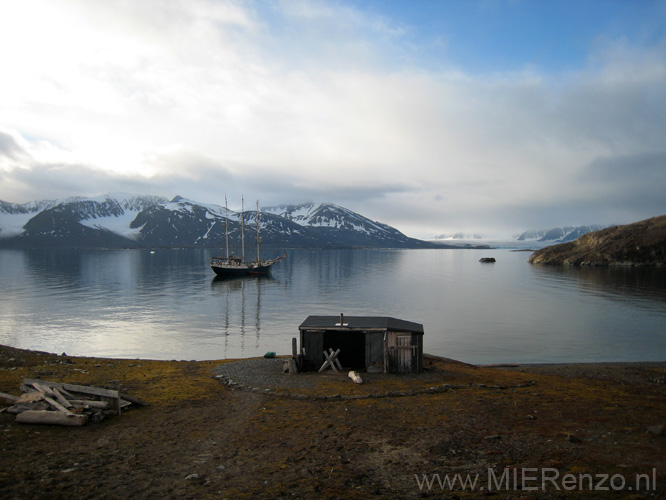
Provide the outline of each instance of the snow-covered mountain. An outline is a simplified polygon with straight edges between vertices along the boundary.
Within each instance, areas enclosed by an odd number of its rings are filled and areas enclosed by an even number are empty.
[[[248,246],[254,243],[257,211],[232,212],[218,205],[201,203],[177,196],[173,200],[152,196],[139,196],[122,193],[112,193],[93,198],[73,198],[26,203],[20,205],[0,201],[0,247],[81,247],[126,248],[149,247],[222,247],[226,245],[225,231],[228,224],[230,246],[240,248],[241,232],[244,225]],[[325,248],[342,247],[415,248],[434,247],[433,243],[410,238],[388,225],[368,219],[343,207],[325,203],[262,208],[259,219],[263,247],[302,247]]]
[[[495,248],[509,248],[513,249],[538,248],[558,243],[572,241],[587,233],[611,226],[593,225],[569,226],[538,230],[529,230],[512,236],[506,235],[497,235],[491,236],[470,232],[447,233],[432,237],[428,241],[458,245],[464,244],[478,246],[485,245]]]
[[[534,230],[526,231],[514,238],[519,241],[531,241],[545,242],[549,244],[554,243],[562,243],[574,240],[583,235],[593,231],[600,230],[611,226],[595,225],[586,225],[574,227],[570,226],[560,227],[544,230]]]
[[[394,228],[385,224],[371,220],[346,208],[328,203],[304,203],[306,204],[269,207],[263,210],[309,229],[330,245],[341,244],[345,246],[387,246],[410,247],[414,245],[414,240],[406,236]]]
[[[438,241],[444,241],[467,240],[479,240],[483,239],[483,236],[476,234],[457,232],[459,233],[444,234],[438,235],[433,237],[432,239]]]

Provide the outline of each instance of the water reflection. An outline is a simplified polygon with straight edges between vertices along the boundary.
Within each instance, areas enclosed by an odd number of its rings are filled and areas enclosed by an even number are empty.
[[[168,359],[214,359],[263,355],[266,351],[291,352],[291,338],[298,335],[298,325],[310,314],[393,316],[424,324],[426,351],[471,362],[665,359],[666,355],[666,269],[578,268],[529,265],[527,255],[495,250],[294,250],[272,269],[272,275],[227,280],[216,277],[208,265],[214,250],[71,250],[0,250],[0,342],[20,347],[77,354]],[[497,264],[483,265],[477,261],[483,257],[497,257]]]
[[[270,275],[262,276],[228,277],[215,276],[211,281],[211,288],[214,297],[223,299],[223,320],[220,325],[221,331],[224,336],[225,356],[228,354],[229,336],[239,332],[241,341],[240,345],[242,350],[245,350],[246,335],[251,334],[254,338],[254,348],[259,349],[262,330],[262,289],[268,283],[275,283],[275,279]]]
[[[666,269],[660,268],[630,267],[590,267],[531,265],[530,269],[537,278],[548,280],[553,286],[568,287],[573,283],[581,290],[587,293],[604,296],[616,300],[626,300],[630,298],[640,298],[662,302],[666,302]]]

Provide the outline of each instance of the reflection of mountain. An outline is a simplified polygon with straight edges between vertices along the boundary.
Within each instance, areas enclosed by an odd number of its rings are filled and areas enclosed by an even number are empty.
[[[646,299],[643,305],[649,307],[657,302],[656,307],[663,308],[663,303],[666,303],[666,268],[624,267],[615,266],[606,268],[598,267],[542,266],[530,266],[531,271],[541,278],[548,280],[556,287],[561,286],[566,289],[571,282],[577,282],[579,287],[587,293],[611,298],[621,301],[628,301],[627,296]],[[635,305],[642,302],[631,302]]]

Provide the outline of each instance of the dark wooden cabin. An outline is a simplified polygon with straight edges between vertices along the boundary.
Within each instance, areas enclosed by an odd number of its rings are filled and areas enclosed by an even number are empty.
[[[318,370],[324,361],[323,351],[328,349],[341,350],[338,358],[345,369],[377,371],[387,373],[401,373],[420,372],[423,368],[423,340],[424,330],[422,324],[389,317],[345,316],[310,316],[299,326],[301,351],[303,355],[303,369]]]

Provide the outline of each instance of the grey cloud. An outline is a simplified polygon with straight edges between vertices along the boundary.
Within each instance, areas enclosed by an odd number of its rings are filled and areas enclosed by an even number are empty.
[[[12,160],[18,160],[21,156],[25,155],[25,152],[12,136],[4,132],[0,131],[0,154]]]
[[[614,209],[649,216],[660,215],[666,213],[666,197],[663,190],[666,185],[666,151],[650,153],[645,153],[607,158],[601,158],[594,161],[584,170],[581,176],[581,182],[590,187],[590,198],[598,203],[602,203]]]

